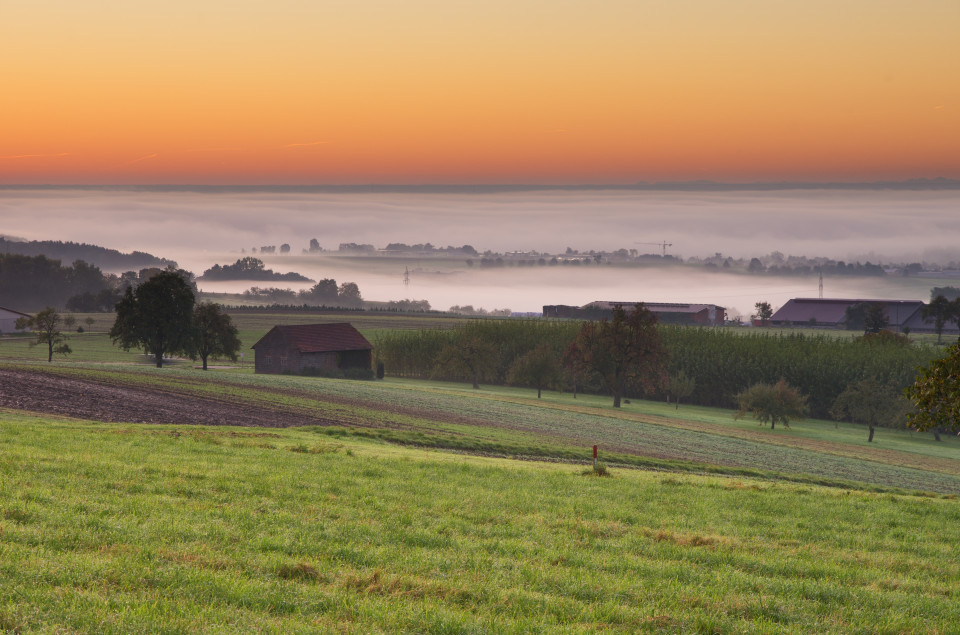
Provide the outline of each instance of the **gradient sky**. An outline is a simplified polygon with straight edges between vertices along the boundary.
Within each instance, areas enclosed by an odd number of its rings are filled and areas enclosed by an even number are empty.
[[[960,178],[960,8],[958,0],[662,0],[269,0],[0,0],[0,183],[629,183],[639,181],[710,179],[725,181],[895,180],[924,177]]]

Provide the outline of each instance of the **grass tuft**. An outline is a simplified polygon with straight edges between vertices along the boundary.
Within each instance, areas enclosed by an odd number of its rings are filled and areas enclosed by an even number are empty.
[[[290,580],[309,581],[313,582],[321,580],[321,573],[313,566],[303,562],[292,565],[282,565],[278,568],[276,573],[277,577],[286,580]]]
[[[582,471],[582,475],[586,476],[607,477],[612,477],[612,474],[604,462],[597,462],[596,466],[590,466]]]

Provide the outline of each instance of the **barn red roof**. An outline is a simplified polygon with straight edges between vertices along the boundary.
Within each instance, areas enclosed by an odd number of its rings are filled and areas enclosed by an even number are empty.
[[[254,345],[254,349],[261,343],[276,332],[283,337],[289,346],[297,349],[302,353],[311,353],[358,350],[372,350],[373,346],[350,323],[329,323],[324,324],[276,326]]]

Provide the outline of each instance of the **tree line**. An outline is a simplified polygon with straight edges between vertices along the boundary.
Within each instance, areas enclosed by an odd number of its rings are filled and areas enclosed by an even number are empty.
[[[941,354],[936,347],[910,343],[906,337],[883,331],[855,338],[838,338],[825,335],[744,333],[705,328],[644,323],[642,328],[649,353],[640,363],[614,359],[617,334],[603,331],[619,322],[622,331],[633,317],[627,313],[608,321],[610,327],[600,327],[605,322],[588,322],[528,320],[472,320],[449,330],[392,331],[380,334],[375,343],[375,354],[388,373],[395,376],[509,384],[569,391],[585,391],[632,397],[646,396],[707,406],[743,409],[743,392],[758,384],[774,389],[782,381],[803,396],[803,407],[797,411],[819,418],[849,418],[850,408],[837,401],[846,389],[868,379],[879,384],[885,394],[898,395],[915,380],[918,367],[926,366]],[[631,367],[620,377],[615,370],[619,362]]]
[[[42,255],[32,256],[8,253],[0,253],[0,296],[8,307],[24,311],[35,310],[45,306],[63,307],[71,296],[85,293],[96,294],[111,287],[111,281],[103,274],[99,268],[82,260],[77,260],[68,266],[63,266],[60,260],[49,258]]]

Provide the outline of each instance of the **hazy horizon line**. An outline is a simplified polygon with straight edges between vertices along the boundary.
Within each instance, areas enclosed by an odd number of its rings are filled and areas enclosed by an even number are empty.
[[[21,184],[0,184],[0,190],[65,190],[224,193],[231,192],[292,192],[387,193],[393,192],[416,193],[487,193],[560,190],[566,191],[759,191],[797,190],[960,190],[960,179],[937,177],[889,181],[842,182],[828,181],[722,182],[707,180],[644,182],[617,184],[596,184],[592,183],[572,184],[518,184],[498,183],[476,184],[283,184]]]

